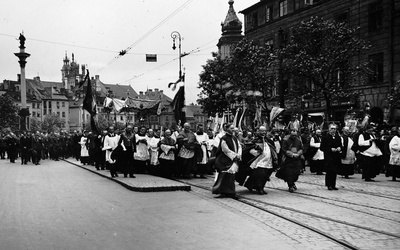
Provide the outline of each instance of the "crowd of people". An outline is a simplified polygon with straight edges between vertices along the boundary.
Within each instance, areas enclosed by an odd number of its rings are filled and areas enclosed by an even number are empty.
[[[261,195],[266,194],[264,187],[273,173],[287,183],[289,192],[297,191],[296,182],[308,165],[315,175],[325,175],[325,184],[328,190],[337,190],[336,181],[338,175],[348,179],[357,172],[362,174],[362,179],[368,182],[373,181],[376,176],[383,173],[394,181],[400,177],[400,128],[394,127],[389,131],[377,131],[377,127],[370,124],[351,133],[349,127],[343,127],[340,132],[336,124],[330,124],[327,131],[292,128],[286,130],[268,129],[262,125],[254,131],[241,131],[232,125],[227,124],[217,133],[210,129],[205,129],[200,123],[193,132],[189,123],[185,123],[182,128],[161,130],[128,125],[123,131],[110,127],[99,134],[87,131],[69,133],[65,132],[57,133],[24,132],[17,135],[10,131],[3,132],[0,137],[0,159],[8,159],[13,164],[19,156],[23,165],[29,162],[38,166],[41,160],[50,159],[55,161],[71,157],[81,161],[82,165],[92,165],[98,170],[109,170],[111,177],[118,177],[118,173],[122,173],[125,177],[135,178],[135,173],[146,173],[168,178],[204,178],[208,175],[216,174],[212,192],[220,197],[229,197],[236,198],[235,186],[236,182],[251,191]]]
[[[345,126],[339,131],[339,126],[333,123],[328,126],[327,132],[320,129],[313,131],[306,129],[291,128],[286,131],[280,131],[273,129],[269,131],[262,125],[251,139],[243,137],[244,133],[235,134],[235,127],[228,128],[226,134],[221,140],[217,153],[215,166],[218,174],[212,193],[221,194],[217,197],[230,197],[237,198],[235,190],[235,181],[244,186],[251,192],[256,191],[260,194],[265,194],[264,187],[273,172],[276,172],[275,176],[287,182],[289,193],[297,190],[296,182],[301,174],[305,171],[305,166],[310,166],[310,172],[319,175],[325,175],[325,185],[328,190],[338,190],[336,183],[338,175],[348,179],[357,172],[362,174],[362,179],[367,182],[372,182],[376,176],[383,173],[394,181],[400,177],[400,127],[394,127],[389,131],[384,130],[378,131],[377,126],[372,123],[363,127],[359,126],[352,134],[349,127]]]

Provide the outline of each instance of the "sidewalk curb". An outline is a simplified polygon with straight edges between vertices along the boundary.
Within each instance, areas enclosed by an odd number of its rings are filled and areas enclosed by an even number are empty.
[[[172,180],[166,179],[159,177],[154,177],[161,180],[168,180],[168,182],[175,183],[175,185],[164,185],[162,184],[158,185],[154,185],[136,186],[126,182],[120,179],[114,178],[101,172],[96,171],[81,165],[75,163],[66,159],[64,159],[64,161],[81,168],[96,174],[104,178],[110,179],[111,180],[119,184],[132,191],[143,192],[150,192],[171,191],[191,191],[191,186],[189,185],[178,182]]]

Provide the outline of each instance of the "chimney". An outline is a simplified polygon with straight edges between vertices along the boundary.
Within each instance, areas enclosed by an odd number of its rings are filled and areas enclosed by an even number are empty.
[[[160,90],[160,93],[163,94],[163,90]]]
[[[160,90],[157,88],[154,89],[156,93],[157,92]]]
[[[143,95],[143,91],[141,91],[139,93],[141,97]]]

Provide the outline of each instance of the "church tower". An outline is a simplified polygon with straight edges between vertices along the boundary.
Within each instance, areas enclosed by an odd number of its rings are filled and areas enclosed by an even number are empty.
[[[233,7],[234,2],[233,0],[229,0],[228,5],[229,3],[229,9],[225,21],[221,23],[222,29],[222,35],[217,45],[218,47],[220,57],[223,59],[230,57],[232,47],[236,45],[243,37],[242,32],[242,23],[237,16],[235,11]]]
[[[67,89],[69,89],[68,84],[68,78],[70,69],[69,60],[67,56],[67,53],[65,53],[65,58],[63,60],[63,65],[61,70],[62,74],[62,83],[64,84],[64,88]]]
[[[72,52],[72,61],[69,60],[66,52],[64,60],[63,61],[63,66],[61,70],[62,74],[62,81],[64,85],[64,88],[69,90],[76,86],[76,84],[84,78],[85,74],[85,66],[82,66],[82,72],[80,75],[79,70],[79,66],[80,65],[75,62],[74,54]]]

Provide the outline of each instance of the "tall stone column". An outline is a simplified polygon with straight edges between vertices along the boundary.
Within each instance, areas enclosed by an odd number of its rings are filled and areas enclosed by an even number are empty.
[[[19,49],[20,47],[20,52],[18,53],[13,53],[19,58],[19,62],[21,71],[21,76],[20,81],[21,87],[20,92],[21,90],[21,108],[18,114],[19,114],[20,118],[20,131],[26,131],[27,129],[27,118],[30,114],[28,108],[26,108],[27,104],[26,95],[26,88],[25,71],[26,59],[31,55],[25,52],[25,41],[26,39],[23,34],[20,34],[19,38],[20,44]]]

